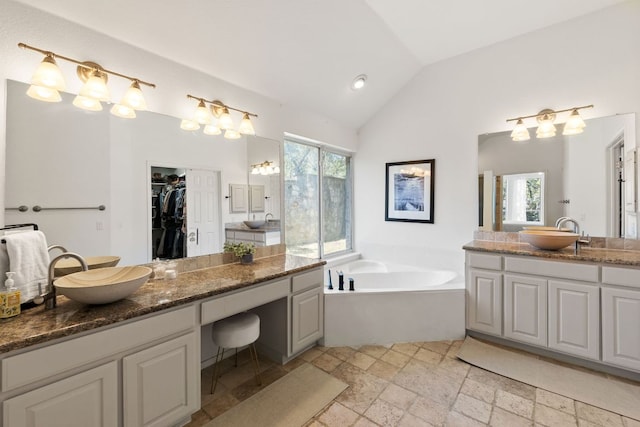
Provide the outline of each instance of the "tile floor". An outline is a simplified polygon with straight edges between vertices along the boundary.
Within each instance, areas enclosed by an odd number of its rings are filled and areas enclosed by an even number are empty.
[[[282,367],[267,360],[261,360],[263,388],[302,364],[310,363],[347,383],[349,387],[307,423],[305,427],[342,426],[503,426],[507,427],[530,426],[599,426],[640,427],[640,422],[471,366],[455,357],[461,341],[441,341],[418,343],[403,343],[387,346],[340,347],[333,348],[314,347]],[[202,371],[202,409],[193,415],[190,427],[201,426],[261,389],[255,382],[247,351],[240,353],[239,368],[233,368],[228,358],[214,396],[210,394],[212,367]]]

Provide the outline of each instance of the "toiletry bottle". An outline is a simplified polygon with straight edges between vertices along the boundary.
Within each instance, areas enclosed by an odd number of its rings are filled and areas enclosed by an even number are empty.
[[[338,289],[339,291],[343,291],[344,289],[344,276],[342,271],[339,271],[338,274],[339,283],[339,287]]]
[[[7,278],[4,284],[4,288],[0,290],[0,300],[2,309],[0,313],[0,319],[6,319],[20,314],[20,292],[14,285],[13,277],[16,272],[6,272]]]

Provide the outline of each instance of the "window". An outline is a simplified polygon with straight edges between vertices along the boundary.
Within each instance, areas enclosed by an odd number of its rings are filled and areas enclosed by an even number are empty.
[[[503,176],[503,190],[502,195],[503,223],[508,224],[531,224],[544,225],[544,181],[545,175],[542,171],[537,173],[517,174]]]
[[[287,137],[284,143],[285,224],[287,253],[320,259],[328,255],[352,250],[352,196],[351,157],[347,154]]]

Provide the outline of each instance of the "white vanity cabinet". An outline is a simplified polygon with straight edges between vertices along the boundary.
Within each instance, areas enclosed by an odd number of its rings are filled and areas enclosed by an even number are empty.
[[[324,275],[322,270],[315,270],[292,277],[291,318],[292,316],[291,329],[291,335],[290,339],[291,345],[290,355],[297,353],[314,343],[323,336],[324,330],[324,306],[323,283]]]
[[[502,260],[501,256],[467,252],[466,258],[467,270],[466,286],[467,290],[467,309],[466,318],[467,328],[495,335],[502,335]]]
[[[33,426],[169,426],[181,423],[200,408],[200,335],[197,327],[195,306],[191,305],[180,309],[162,312],[75,338],[63,339],[42,347],[3,358],[0,362],[2,372],[0,397],[2,401],[4,427]],[[119,391],[119,383],[123,383],[123,393]]]
[[[621,367],[640,371],[640,270],[636,269],[608,267],[603,267],[602,308],[602,334],[603,346],[602,357],[604,362]]]
[[[547,346],[547,280],[541,278],[521,275],[504,274],[504,336],[508,338],[536,345]]]
[[[225,229],[225,240],[232,243],[238,243],[242,242],[247,243],[253,243],[256,247],[260,247],[280,244],[281,239],[281,235],[280,231],[276,230],[246,231],[241,231],[229,229]]]

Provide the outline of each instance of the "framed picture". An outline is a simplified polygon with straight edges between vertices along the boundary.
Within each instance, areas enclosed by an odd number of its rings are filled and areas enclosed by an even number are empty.
[[[385,221],[391,221],[419,222],[426,223],[434,223],[434,181],[435,159],[421,160],[390,163],[386,163]]]

